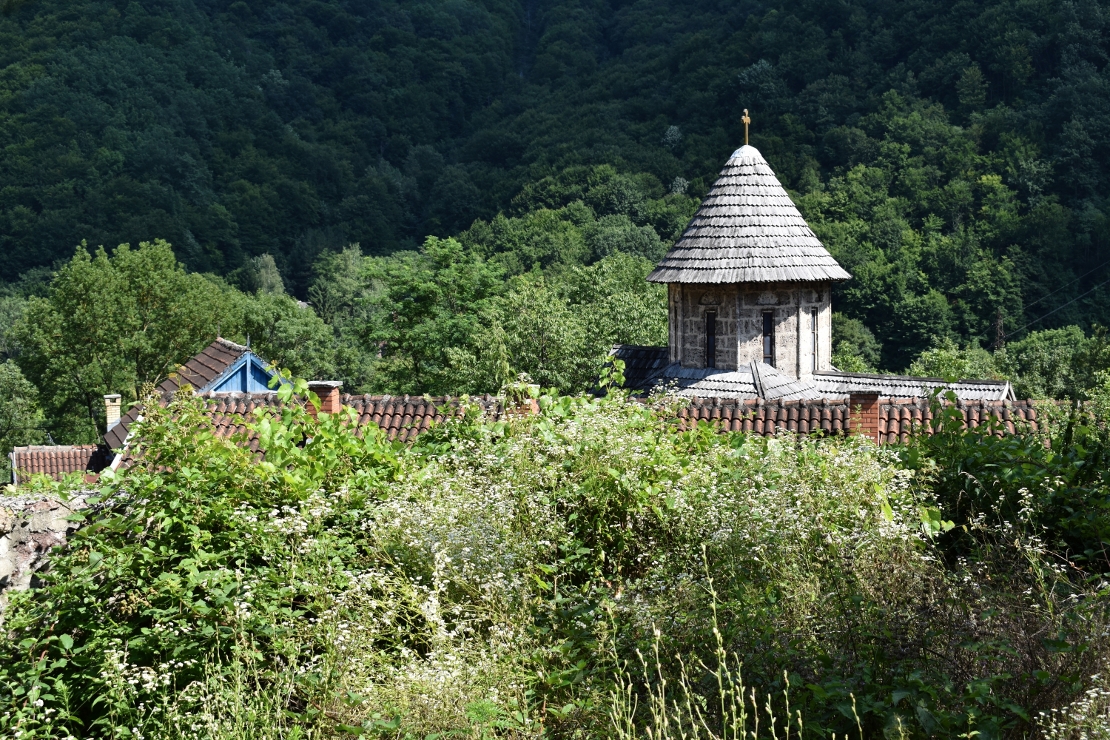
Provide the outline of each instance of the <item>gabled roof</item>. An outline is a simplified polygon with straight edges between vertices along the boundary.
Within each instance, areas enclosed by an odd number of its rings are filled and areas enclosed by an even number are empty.
[[[206,390],[210,384],[222,377],[232,366],[237,364],[251,350],[247,347],[222,338],[218,338],[199,353],[188,360],[157,387],[160,392],[171,394],[187,383],[199,392]]]
[[[218,338],[187,361],[158,386],[156,390],[167,401],[176,391],[187,385],[199,393],[266,392],[273,373],[266,369],[266,364],[247,347],[223,338]],[[141,415],[140,406],[134,404],[104,436],[104,443],[110,449],[118,449],[124,446],[131,424]]]
[[[648,281],[662,283],[821,282],[849,280],[851,276],[836,262],[810,228],[760,153],[753,147],[746,145],[734,152],[679,240],[648,277]]]

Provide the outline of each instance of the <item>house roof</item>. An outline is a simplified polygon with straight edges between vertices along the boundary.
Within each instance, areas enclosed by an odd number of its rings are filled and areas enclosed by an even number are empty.
[[[181,388],[187,385],[199,393],[212,392],[220,393],[262,391],[266,389],[271,373],[265,369],[264,362],[246,347],[222,338],[218,338],[187,361],[158,386],[156,390],[166,401]],[[141,407],[137,404],[132,406],[104,436],[104,444],[111,449],[119,449],[124,445],[131,426],[141,413]]]
[[[218,338],[199,353],[187,361],[158,386],[159,391],[170,394],[187,384],[199,391],[206,389],[213,382],[220,378],[248,352],[249,348],[222,338]]]
[[[13,482],[18,484],[19,480],[36,474],[45,474],[57,480],[67,474],[84,471],[95,473],[107,466],[111,456],[107,450],[97,445],[16,446],[11,453]]]
[[[390,440],[410,441],[433,424],[462,414],[462,404],[459,398],[440,397],[373,395],[345,395],[340,396],[342,405],[353,408],[358,413],[357,422],[359,427],[375,425],[384,430]],[[207,406],[217,436],[228,437],[247,432],[244,422],[249,422],[256,408],[280,408],[281,404],[275,392],[261,393],[206,393],[201,395]],[[497,398],[487,395],[470,399],[489,414],[500,414],[502,409]],[[257,449],[257,443],[252,441],[252,449]]]
[[[942,379],[892,375],[855,374],[836,371],[818,373],[797,380],[766,364],[755,362],[730,372],[712,368],[686,368],[677,363],[666,363],[667,349],[636,346],[616,345],[609,356],[625,361],[626,388],[648,392],[658,385],[670,385],[676,395],[683,397],[780,400],[824,399],[845,400],[852,394],[873,393],[881,397],[926,398],[937,388],[953,391],[960,401],[1011,401],[1015,399],[1011,384],[1007,381],[979,380],[962,380],[950,383]]]
[[[764,435],[787,431],[803,434],[822,432],[828,434],[843,434],[859,423],[853,418],[856,412],[847,400],[778,400],[766,402],[761,399],[725,399],[719,398],[690,398],[689,405],[679,410],[677,415],[685,427],[703,421],[726,431],[740,431]],[[946,405],[956,408],[963,417],[962,423],[965,428],[976,428],[994,419],[1000,424],[1000,430],[1011,434],[1022,429],[1038,430],[1038,416],[1035,401],[992,401],[978,400]],[[927,398],[879,398],[878,442],[890,444],[906,442],[913,430],[931,431],[932,411]]]
[[[753,147],[745,145],[733,153],[703,202],[678,241],[647,278],[651,282],[668,283],[816,282],[843,281],[852,277],[835,260],[810,228],[761,154]]]
[[[802,434],[816,433],[841,434],[851,429],[854,412],[848,399],[776,399],[692,396],[676,413],[683,427],[702,420],[723,430],[769,435],[785,430]],[[356,410],[358,427],[374,424],[385,431],[389,439],[410,442],[432,425],[462,414],[460,398],[372,395],[344,395],[341,403]],[[12,453],[16,474],[14,482],[34,474],[45,474],[58,479],[68,473],[84,471],[94,474],[107,467],[112,455],[105,446],[18,446]],[[276,393],[202,393],[216,436],[223,438],[246,434],[250,449],[258,450],[258,440],[246,428],[256,408],[281,408]],[[932,415],[927,398],[885,398],[879,398],[879,441],[887,443],[905,442],[914,428],[928,430]],[[999,420],[1004,431],[1013,433],[1022,427],[1037,429],[1037,412],[1033,401],[961,400],[955,405],[963,416],[965,427],[984,425],[991,416]],[[488,395],[470,399],[494,419],[505,412],[499,400]]]

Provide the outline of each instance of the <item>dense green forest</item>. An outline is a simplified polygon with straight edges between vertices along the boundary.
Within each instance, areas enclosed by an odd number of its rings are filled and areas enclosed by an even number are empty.
[[[319,258],[357,242],[364,254],[381,257],[470,230],[485,249],[503,249],[482,238],[498,216],[530,218],[549,244],[544,255],[525,248],[509,269],[595,261],[599,253],[559,241],[564,228],[596,222],[602,248],[658,251],[645,226],[667,245],[733,148],[742,140],[741,109],[754,111],[753,138],[835,255],[856,277],[838,291],[837,306],[875,334],[882,369],[902,370],[937,337],[993,345],[999,321],[1017,339],[1027,323],[1049,314],[1032,328],[1108,324],[1106,219],[1109,160],[1106,12],[1097,2],[885,2],[806,3],[546,0],[542,2],[179,2],[146,3],[7,1],[0,24],[0,274],[7,280],[70,258],[78,241],[110,245],[166,238],[189,269],[218,274],[249,288],[250,259],[271,254],[290,294],[307,300]],[[535,189],[547,179],[580,179],[582,168],[612,167],[618,182],[591,200],[569,190]]]
[[[493,391],[521,371],[547,386],[576,391],[590,380],[609,342],[659,343],[664,338],[662,295],[641,278],[677,236],[741,135],[740,111],[753,110],[752,143],[760,148],[836,258],[855,275],[836,290],[838,363],[845,369],[1011,377],[1024,395],[1084,397],[1110,357],[1100,325],[1110,324],[1106,230],[1108,152],[1105,11],[1096,3],[699,3],[661,2],[394,3],[288,2],[66,3],[6,2],[0,23],[0,254],[2,350],[42,394],[47,430],[61,442],[95,439],[95,394],[138,389],[222,331],[306,375],[342,378],[349,390],[447,393]],[[105,335],[91,310],[83,320],[67,313],[83,287],[57,285],[78,243],[114,245],[165,240],[188,271],[205,274],[208,315],[184,323],[156,361],[128,349],[146,330],[142,319],[130,340]],[[83,373],[50,357],[88,329],[105,341],[85,349]],[[141,308],[172,323],[170,303]]]
[[[147,2],[0,0],[0,451],[21,443],[94,443],[104,430],[104,393],[134,401],[217,335],[248,344],[293,380],[277,389],[282,403],[244,420],[258,447],[216,436],[201,398],[146,404],[122,470],[110,472],[32,590],[6,594],[0,636],[0,735],[23,738],[280,738],[722,740],[773,738],[1110,738],[1110,332],[1110,77],[1110,8],[1092,1],[428,0],[162,0]],[[1019,396],[1085,402],[1039,405],[1038,429],[963,428],[963,416],[934,400],[932,432],[882,447],[858,436],[759,436],[678,425],[674,397],[630,401],[605,353],[613,343],[662,344],[667,336],[666,292],[643,278],[680,233],[742,135],[745,108],[759,147],[831,253],[855,276],[835,291],[834,364],[845,370],[1012,379]],[[345,391],[456,395],[458,416],[403,445],[341,413],[313,413],[304,379],[342,379]],[[81,474],[5,490],[0,505],[67,497],[88,486]],[[489,419],[464,394],[498,393],[511,412]]]

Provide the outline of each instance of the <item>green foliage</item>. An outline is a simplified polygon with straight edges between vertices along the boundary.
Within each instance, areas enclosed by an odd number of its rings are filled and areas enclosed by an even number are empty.
[[[59,442],[95,442],[104,429],[103,394],[122,393],[125,403],[136,400],[141,386],[158,382],[219,335],[242,342],[250,339],[253,349],[267,360],[314,377],[330,377],[335,371],[334,333],[313,312],[279,291],[260,289],[255,296],[243,294],[217,278],[187,272],[164,240],[132,248],[123,244],[110,255],[102,247],[92,254],[83,245],[57,273],[43,297],[33,295],[19,305],[19,318],[8,335],[19,366],[40,391],[49,428]]]
[[[871,331],[859,319],[853,319],[835,312],[832,319],[834,351],[832,361],[833,365],[840,370],[847,372],[876,373],[881,354],[881,346]]]
[[[0,477],[7,480],[11,473],[8,455],[15,446],[40,443],[46,440],[43,431],[43,416],[40,408],[37,389],[26,380],[14,362],[8,360],[0,364],[0,456]]]
[[[455,240],[429,237],[419,252],[405,253],[393,258],[369,259],[365,268],[368,279],[383,286],[371,299],[373,310],[369,340],[380,347],[381,360],[377,366],[376,383],[403,393],[443,393],[457,389],[448,349],[466,344],[479,328],[478,313],[503,289],[502,268],[484,260]]]
[[[427,235],[458,235],[467,246],[496,239],[477,253],[517,275],[540,265],[591,263],[617,249],[652,259],[674,239],[743,132],[739,113],[753,110],[752,143],[762,150],[831,249],[856,277],[836,290],[837,309],[870,327],[883,348],[879,368],[900,371],[938,339],[990,344],[999,320],[1010,330],[1047,315],[1044,326],[1110,324],[1104,292],[1108,135],[1099,127],[1110,98],[1101,76],[1106,20],[1096,3],[938,5],[906,0],[882,8],[854,1],[842,12],[817,12],[795,0],[768,7],[749,1],[727,4],[655,0],[596,6],[558,0],[534,6],[513,2],[353,6],[333,0],[291,0],[276,11],[253,2],[148,4],[10,2],[0,20],[0,143],[7,163],[0,180],[0,271],[7,279],[66,257],[73,243],[136,243],[166,237],[189,268],[223,274],[253,292],[259,271],[252,261],[270,255],[287,293],[307,299],[316,257],[357,242],[374,257],[418,248]],[[377,352],[340,361],[362,383]]]
[[[967,379],[1003,379],[996,366],[995,356],[975,343],[965,348],[960,348],[950,339],[946,339],[932,348],[925,351],[911,363],[908,373],[914,376],[940,378],[950,382]]]
[[[1050,398],[1084,399],[1089,397],[1090,390],[1099,384],[1099,375],[1110,368],[1110,350],[1105,329],[1097,326],[1092,336],[1088,336],[1075,325],[1060,329],[1032,332],[1019,340],[1008,344],[999,359],[999,365],[1015,378],[1015,391],[1022,397],[1045,399]]]
[[[246,265],[230,273],[229,278],[246,292],[253,293],[284,294],[284,285],[280,273],[273,257],[267,253],[248,260]]]
[[[186,273],[166,242],[143,243],[136,251],[122,244],[110,257],[102,247],[92,256],[83,245],[57,275],[46,297],[32,297],[13,332],[21,349],[17,363],[42,392],[47,412],[59,437],[70,441],[93,442],[103,431],[103,394],[122,393],[128,401],[135,400],[142,384],[159,382],[181,362],[213,340],[222,321],[231,326],[235,308],[226,289],[200,275]]]
[[[1012,530],[1042,539],[1051,551],[1066,554],[1071,569],[1080,564],[1094,572],[1105,572],[1110,563],[1110,480],[1107,476],[1110,449],[1105,422],[1105,385],[1096,394],[1100,402],[1086,408],[1060,407],[1048,402],[1039,408],[1039,434],[1017,424],[1021,434],[999,435],[996,423],[965,430],[962,412],[951,405],[941,407],[942,402],[955,400],[950,396],[933,400],[933,435],[917,435],[904,456],[910,466],[929,474],[943,518],[958,525],[945,536],[945,547],[958,554],[974,549],[970,542],[976,539],[992,540]],[[990,528],[991,523],[1002,527],[1001,533]]]
[[[96,736],[116,737],[119,729],[162,723],[167,706],[155,701],[172,693],[185,701],[191,682],[204,680],[207,661],[269,655],[263,671],[283,661],[309,659],[301,642],[302,626],[322,610],[319,596],[349,579],[328,565],[336,551],[348,552],[352,545],[329,537],[331,501],[348,498],[334,483],[354,486],[360,499],[371,482],[388,483],[395,474],[399,453],[372,428],[357,437],[347,430],[348,417],[321,414],[316,421],[294,402],[275,416],[261,415],[254,426],[266,460],[259,463],[247,447],[214,437],[199,400],[184,394],[167,409],[148,402],[140,440],[133,449],[137,463],[119,478],[107,473],[98,515],[72,539],[67,554],[58,559],[59,576],[43,594],[13,606],[3,675],[5,712],[1,727],[48,735],[65,726]],[[301,548],[293,558],[274,557],[305,536],[320,537],[312,548]],[[285,385],[281,395],[288,405],[294,388]]]
[[[278,389],[282,406],[258,412],[249,424],[259,449],[214,437],[199,399],[181,393],[167,409],[149,404],[134,445],[135,465],[106,481],[86,523],[55,556],[42,588],[13,595],[0,639],[0,731],[25,737],[169,737],[514,736],[554,736],[671,737],[672,729],[699,712],[708,736],[731,737],[724,723],[739,712],[714,703],[737,693],[741,678],[779,717],[801,713],[807,733],[878,735],[891,726],[913,737],[1029,734],[1036,712],[1073,701],[1107,655],[1104,594],[1085,587],[1082,566],[1058,567],[1058,555],[1097,534],[1078,513],[1105,493],[1093,450],[1073,425],[1070,470],[1084,472],[1065,480],[1033,470],[1052,455],[1038,439],[959,432],[951,420],[902,454],[853,438],[811,439],[720,434],[705,425],[681,432],[666,415],[622,397],[538,397],[539,413],[481,420],[476,409],[421,435],[412,448],[390,443],[372,425],[355,432],[353,415],[305,413],[307,383],[298,380]],[[1037,462],[1028,470],[998,462],[1015,452]],[[664,686],[681,687],[690,703],[675,704]]]
[[[249,339],[253,351],[275,366],[288,368],[299,375],[320,379],[332,379],[336,373],[336,358],[335,338],[330,327],[316,315],[311,307],[299,305],[297,301],[284,294],[260,290],[254,297],[236,296],[239,311],[230,317],[229,335]]]
[[[588,267],[575,267],[547,281],[526,275],[514,280],[508,292],[492,301],[482,317],[482,328],[467,345],[452,350],[451,361],[457,372],[457,392],[496,392],[505,378],[522,371],[543,386],[569,393],[592,387],[611,347],[616,343],[657,344],[666,343],[665,295],[661,287],[648,284],[643,278],[653,265],[643,258],[624,254],[616,254]]]

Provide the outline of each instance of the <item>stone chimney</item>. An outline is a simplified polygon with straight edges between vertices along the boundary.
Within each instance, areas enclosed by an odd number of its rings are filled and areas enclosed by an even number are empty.
[[[342,406],[340,399],[340,389],[343,381],[310,381],[308,384],[309,390],[317,395],[320,401],[319,413],[333,414],[339,412]],[[308,407],[309,412],[315,416],[315,410],[310,403]]]
[[[121,396],[118,394],[110,394],[104,396],[105,407],[106,411],[106,430],[110,431],[115,426],[119,423],[121,415]]]
[[[879,416],[880,409],[878,393],[851,393],[849,397],[849,410],[851,421],[851,432],[867,437],[877,443],[881,443],[879,431]]]

